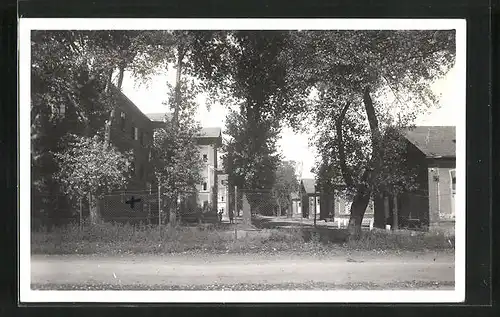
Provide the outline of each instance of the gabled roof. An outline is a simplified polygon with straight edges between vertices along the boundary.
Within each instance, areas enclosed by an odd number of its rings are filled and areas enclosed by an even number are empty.
[[[413,128],[409,128],[406,132],[406,138],[422,152],[428,157],[433,158],[447,157],[454,158],[456,157],[456,128],[453,126],[418,126]]]
[[[221,138],[222,136],[222,129],[218,127],[203,127],[200,132],[200,138]],[[153,122],[156,123],[160,123],[165,121],[165,119],[171,119],[173,114],[169,113],[149,113],[145,115]]]
[[[201,137],[210,138],[218,138],[222,137],[222,132],[221,128],[215,127],[203,127],[201,131]]]
[[[311,194],[315,193],[315,180],[313,179],[302,179],[302,181],[301,181],[303,185],[304,189],[307,194]]]
[[[145,115],[152,121],[155,122],[164,122],[165,118],[166,117],[170,119],[173,116],[169,113],[150,113]]]
[[[292,192],[290,195],[292,200],[299,200],[300,198],[299,194],[295,192]]]

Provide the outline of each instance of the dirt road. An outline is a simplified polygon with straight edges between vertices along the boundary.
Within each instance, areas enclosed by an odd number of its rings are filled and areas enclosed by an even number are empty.
[[[211,284],[228,285],[240,283],[254,283],[267,284],[319,282],[339,284],[352,283],[375,283],[379,285],[393,284],[399,281],[454,282],[454,260],[452,254],[440,255],[433,253],[395,256],[373,255],[369,256],[363,255],[341,256],[319,259],[321,258],[283,255],[268,256],[252,255],[211,255],[199,256],[177,255],[155,256],[138,255],[118,257],[102,256],[31,256],[31,282],[38,285],[51,284],[86,284],[91,283],[131,285],[200,285]]]

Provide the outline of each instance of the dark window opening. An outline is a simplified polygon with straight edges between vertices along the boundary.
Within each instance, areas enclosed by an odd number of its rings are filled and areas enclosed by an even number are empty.
[[[207,154],[203,154],[203,161],[206,162],[207,162],[208,159]]]
[[[221,201],[224,201],[224,196],[221,196]]]
[[[59,108],[59,113],[61,117],[65,117],[66,106],[63,104],[61,104]]]
[[[203,184],[203,190],[206,191],[207,189],[207,184],[205,181]]]
[[[136,127],[132,126],[130,132],[131,130],[131,138],[134,139],[135,135],[135,128]]]

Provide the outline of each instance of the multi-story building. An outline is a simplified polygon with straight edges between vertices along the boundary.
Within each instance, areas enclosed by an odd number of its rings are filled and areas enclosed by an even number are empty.
[[[150,159],[150,154],[154,129],[161,127],[166,117],[165,113],[144,114],[141,110],[118,89],[115,88],[117,97],[117,105],[110,131],[112,144],[122,151],[132,151],[133,159],[131,172],[132,176],[127,188],[110,194],[103,201],[103,217],[113,219],[136,216],[143,217],[145,212],[150,212],[152,207],[157,209],[157,204],[150,203],[157,198],[150,197],[149,192],[156,192],[156,188],[150,188],[154,181],[153,169]],[[217,177],[218,167],[217,163],[218,149],[222,144],[221,128],[202,128],[201,134],[197,140],[200,147],[200,157],[204,163],[201,173],[203,180],[197,187],[198,194],[197,201],[199,206],[210,207],[210,211],[217,212],[217,202],[218,182]],[[128,201],[137,200],[132,210]]]
[[[196,186],[198,194],[197,199],[198,205],[202,206],[205,210],[209,209],[214,212],[218,210],[218,202],[217,198],[218,186],[217,176],[219,171],[218,164],[218,150],[222,144],[222,139],[221,128],[215,127],[203,127],[197,141],[199,146],[200,157],[204,163],[201,172],[202,182]],[[161,113],[146,114],[155,128],[159,127],[170,114]]]
[[[132,178],[128,185],[128,189],[133,190],[143,190],[151,180],[151,170],[149,152],[152,144],[153,130],[150,119],[138,109],[136,105],[131,101],[122,93],[115,88],[117,93],[117,107],[116,107],[113,121],[111,125],[111,142],[121,151],[127,151],[132,150],[133,157],[132,166]]]

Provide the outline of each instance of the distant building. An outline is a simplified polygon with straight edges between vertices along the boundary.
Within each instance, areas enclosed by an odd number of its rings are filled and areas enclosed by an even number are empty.
[[[302,216],[301,199],[301,195],[300,197],[299,193],[293,192],[292,194],[291,192],[292,208],[292,217],[298,216]]]
[[[313,179],[302,179],[300,184],[301,202],[301,208],[303,218],[309,218],[313,219],[316,212],[317,219],[319,220],[320,206],[320,194],[317,190],[315,180]]]

